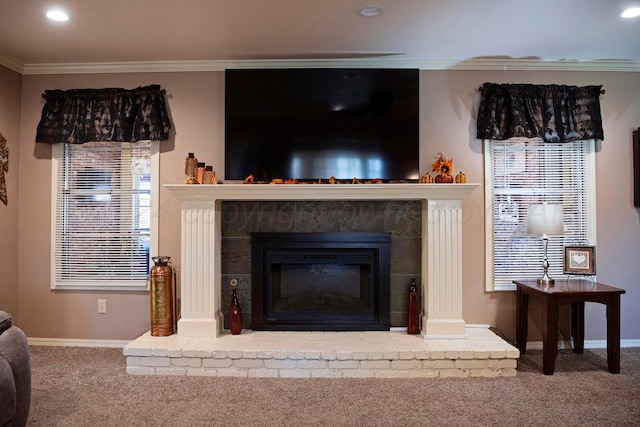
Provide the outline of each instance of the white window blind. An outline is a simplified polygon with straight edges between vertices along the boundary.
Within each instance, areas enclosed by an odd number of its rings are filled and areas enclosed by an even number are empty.
[[[93,142],[80,145],[68,144],[55,144],[53,148],[52,267],[52,289],[132,290],[147,290],[150,253],[156,254],[156,220],[158,153],[157,142],[144,141],[135,143]]]
[[[532,204],[546,203],[562,205],[566,233],[562,236],[550,236],[548,245],[549,275],[555,279],[564,279],[564,245],[595,245],[595,161],[593,140],[558,144],[545,143],[540,139],[513,138],[505,141],[485,141],[485,189],[487,246],[486,290],[510,290],[515,288],[512,281],[518,279],[536,279],[542,276],[543,245],[540,237],[526,234],[527,205]]]

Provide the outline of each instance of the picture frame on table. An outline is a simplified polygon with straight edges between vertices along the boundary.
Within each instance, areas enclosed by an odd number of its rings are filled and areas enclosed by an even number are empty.
[[[572,275],[596,275],[596,261],[595,246],[566,246],[564,256],[564,273]]]

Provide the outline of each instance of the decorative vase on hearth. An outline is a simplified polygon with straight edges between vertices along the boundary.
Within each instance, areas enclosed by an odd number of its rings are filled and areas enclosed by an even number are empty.
[[[232,335],[237,335],[241,333],[242,329],[242,313],[240,305],[237,296],[236,289],[233,289],[231,302],[229,310],[229,314],[230,330]]]

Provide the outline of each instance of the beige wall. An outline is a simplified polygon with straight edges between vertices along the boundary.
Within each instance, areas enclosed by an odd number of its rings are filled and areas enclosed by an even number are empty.
[[[19,185],[18,177],[19,163],[21,82],[21,75],[0,66],[0,132],[7,141],[7,146],[9,150],[9,168],[5,175],[7,190],[8,204],[0,203],[0,309],[10,313],[17,325],[19,320],[18,305],[19,292],[18,271],[16,267],[18,262],[18,219]]]
[[[52,292],[49,285],[50,201],[50,148],[33,142],[42,106],[41,94],[47,89],[119,87],[128,88],[150,84],[160,84],[167,92],[167,101],[174,128],[170,140],[164,142],[161,155],[161,184],[181,182],[185,153],[192,151],[203,161],[214,165],[219,177],[223,177],[223,101],[224,77],[222,72],[156,73],[57,75],[23,76],[19,158],[20,193],[19,206],[19,237],[11,237],[9,244],[18,249],[17,263],[1,261],[19,280],[18,314],[29,337],[128,340],[136,337],[149,329],[148,297],[147,293]],[[640,212],[632,206],[632,190],[631,131],[640,124],[640,73],[487,71],[422,71],[421,78],[421,171],[426,172],[436,153],[441,152],[454,159],[454,167],[465,172],[471,182],[483,182],[483,159],[481,142],[475,139],[475,114],[479,97],[478,89],[484,82],[507,83],[552,83],[580,85],[603,84],[607,93],[601,97],[606,138],[597,152],[598,280],[628,290],[622,299],[622,339],[640,339],[640,331],[636,326],[640,320],[640,264],[637,260],[640,249]],[[480,188],[463,204],[465,215],[463,229],[464,320],[468,323],[491,324],[514,338],[515,297],[513,292],[485,293],[484,280],[484,192]],[[160,254],[169,256],[180,269],[180,204],[163,188],[160,193]],[[605,336],[604,307],[587,305],[586,338],[604,340]],[[97,298],[107,298],[108,314],[97,314]]]

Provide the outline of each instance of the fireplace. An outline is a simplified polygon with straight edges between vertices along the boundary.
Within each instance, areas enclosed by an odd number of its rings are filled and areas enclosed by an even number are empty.
[[[338,233],[255,233],[251,233],[252,259],[252,330],[296,330],[343,331],[390,330],[390,258],[389,253],[390,233],[358,233],[354,232]]]

